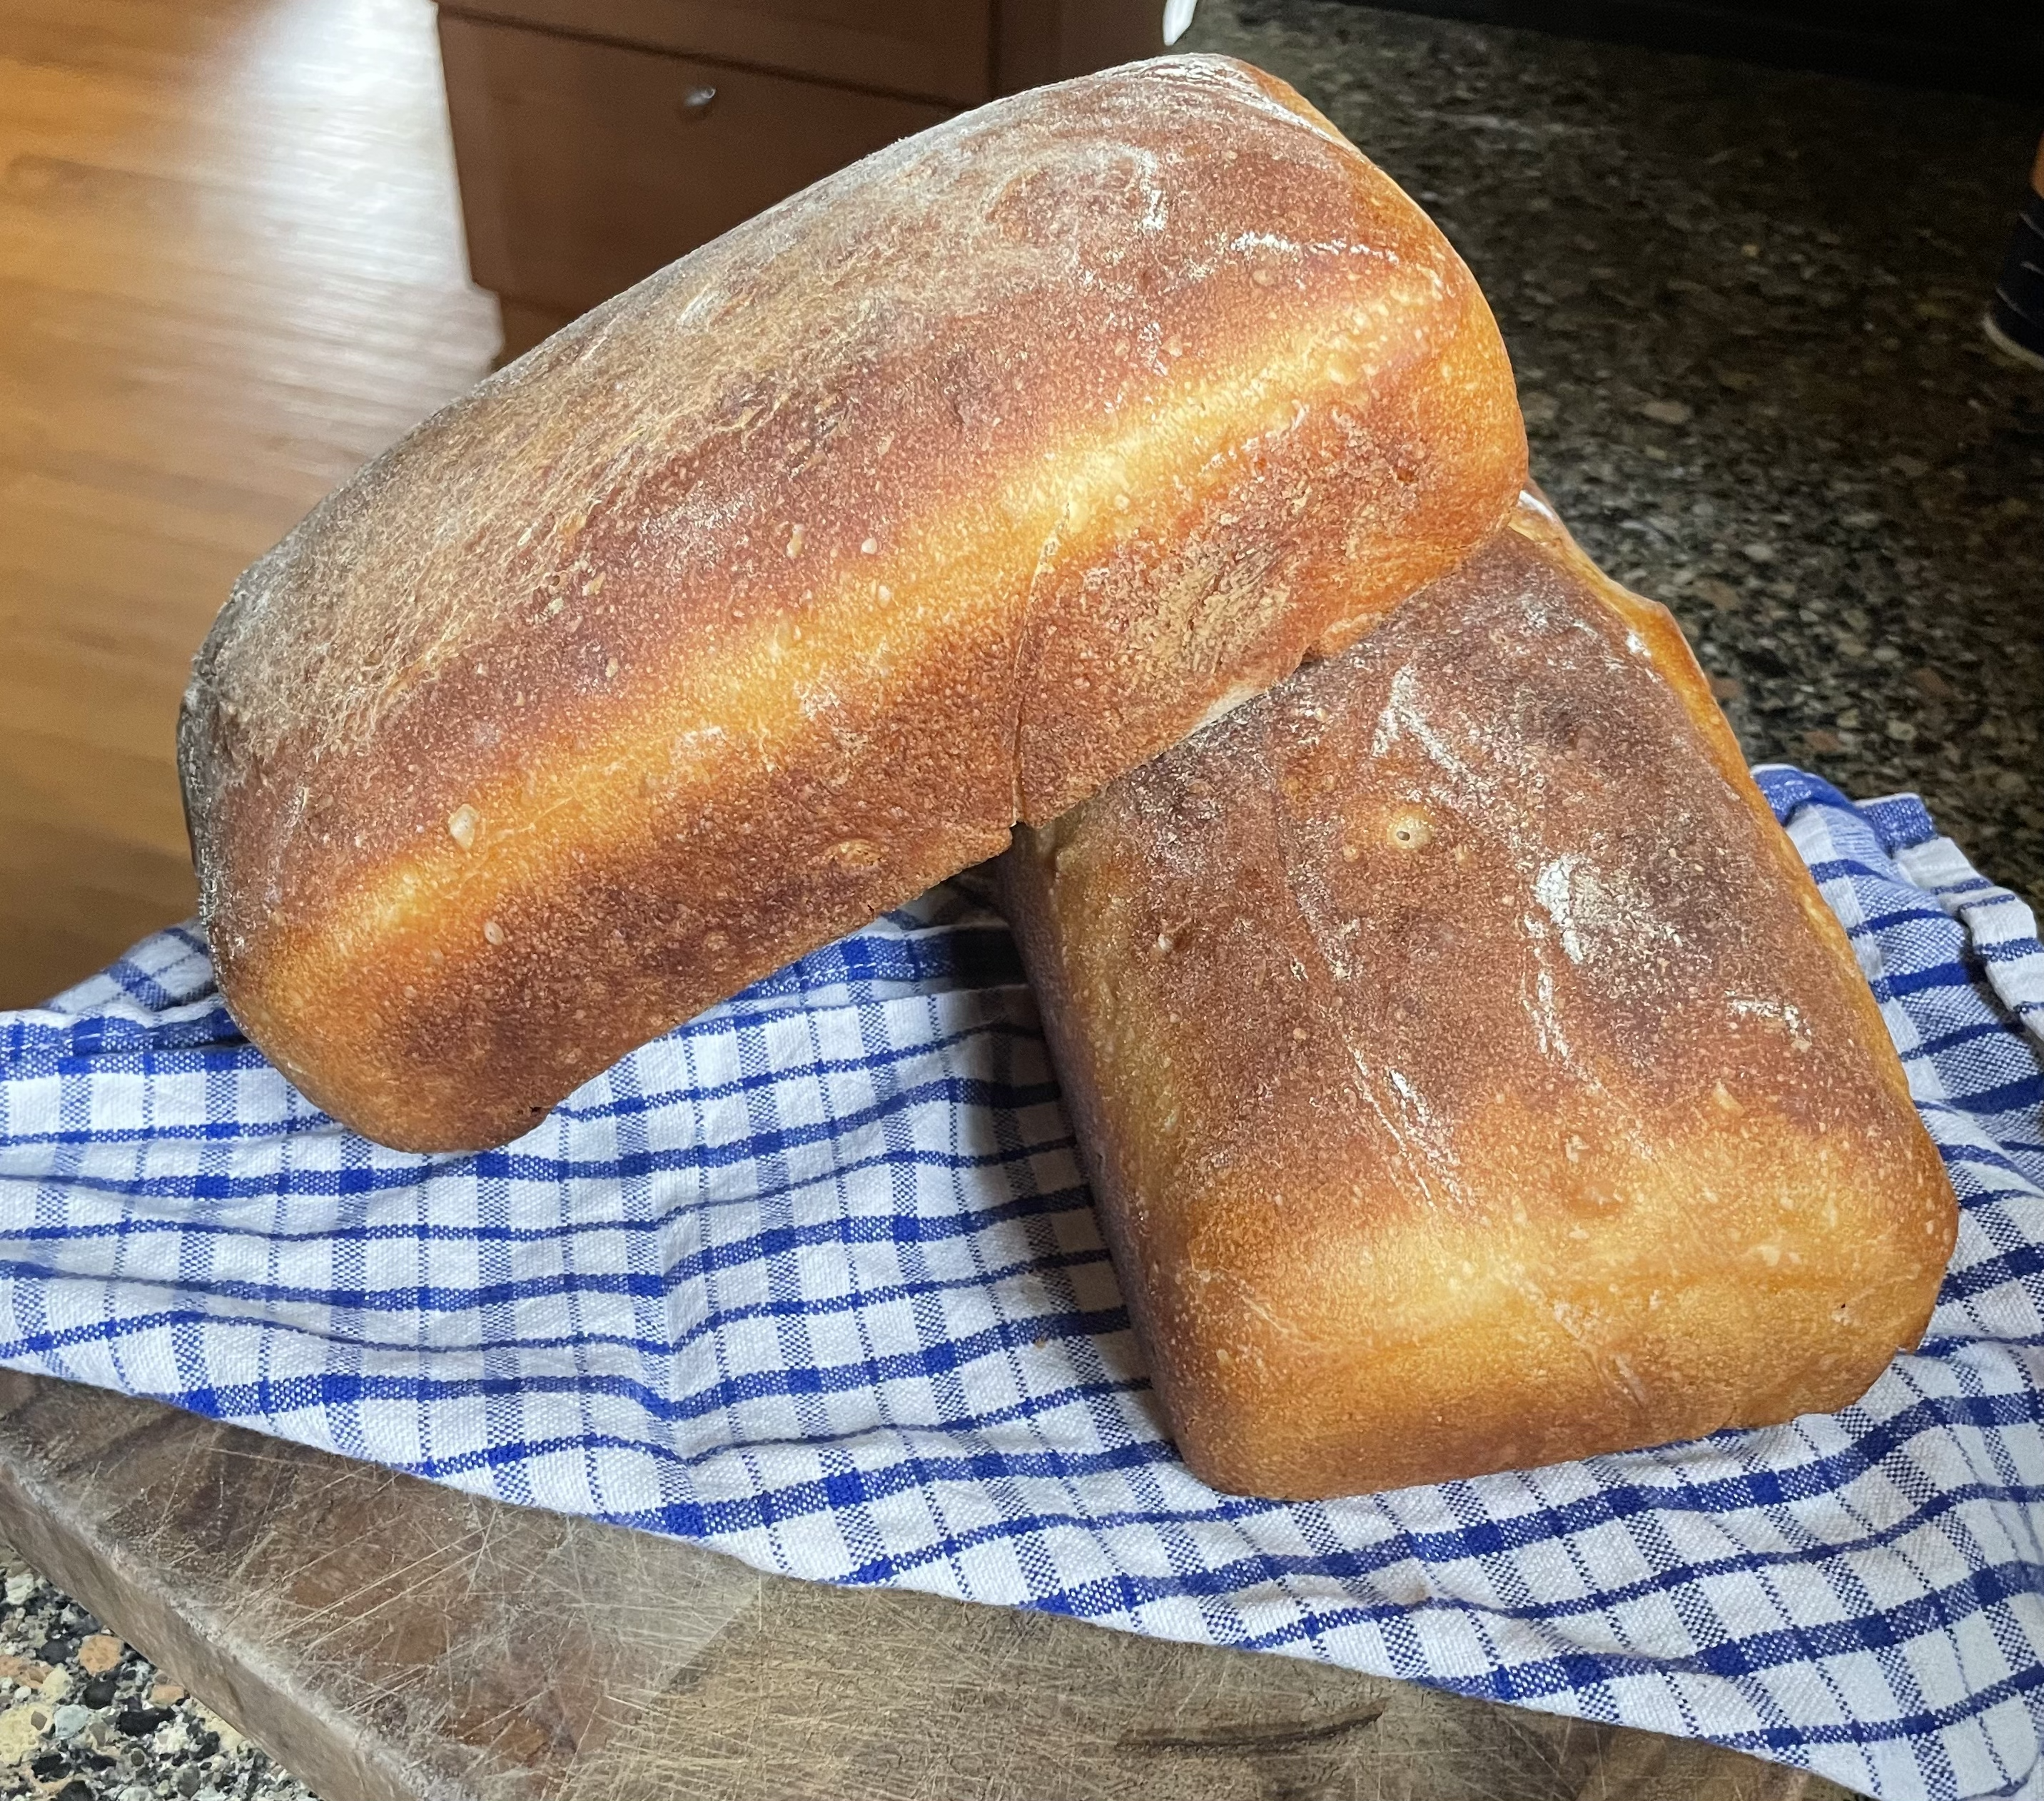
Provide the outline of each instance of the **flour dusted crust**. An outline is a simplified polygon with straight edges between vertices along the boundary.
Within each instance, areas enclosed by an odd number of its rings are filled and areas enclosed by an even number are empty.
[[[1852,1401],[1924,1328],[1956,1231],[1956,1204],[1850,944],[1745,771],[1735,742],[1669,615],[1602,578],[1542,505],[1530,501],[1518,521],[1344,655],[1315,665],[1014,845],[1003,882],[1122,1280],[1170,1425],[1194,1470],[1221,1489],[1298,1499],[1385,1489],[1777,1422]]]
[[[1136,66],[997,103],[886,151],[781,205],[594,313],[428,421],[331,497],[242,579],[199,657],[180,735],[182,769],[209,937],[226,999],[252,1039],[313,1099],[369,1135],[408,1149],[461,1148],[508,1139],[629,1048],[1001,846],[1016,818],[1042,820],[1368,623],[1477,545],[1508,509],[1523,472],[1524,442],[1502,344],[1470,275],[1419,209],[1281,83],[1225,60],[1185,57]]]

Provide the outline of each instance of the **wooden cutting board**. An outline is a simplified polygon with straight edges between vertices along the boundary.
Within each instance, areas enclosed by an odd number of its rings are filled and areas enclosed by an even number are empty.
[[[761,1575],[721,1555],[681,1542],[492,1502],[124,1396],[0,1371],[0,1537],[331,1801],[1785,1801],[1845,1795],[1833,1785],[1713,1748],[1539,1715],[1272,1656],[1167,1645],[1054,1617],[893,1592],[842,1590]]]

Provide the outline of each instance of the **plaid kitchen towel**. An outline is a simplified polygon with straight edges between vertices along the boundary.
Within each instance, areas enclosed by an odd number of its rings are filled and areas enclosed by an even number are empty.
[[[1159,1434],[1012,946],[997,919],[951,887],[803,962],[628,1058],[511,1147],[469,1157],[402,1155],[351,1135],[311,1108],[239,1037],[192,931],[166,931],[46,1008],[0,1018],[0,1362],[138,1394],[489,1495],[699,1539],[771,1571],[1057,1611],[1136,1632],[1301,1655],[1597,1720],[1705,1738],[1820,1771],[1881,1797],[2044,1796],[2044,960],[2027,908],[1976,874],[1910,797],[1855,806],[1809,775],[1772,769],[1761,780],[1853,938],[1965,1206],[1958,1246],[1927,1341],[1842,1413],[1665,1449],[1322,1505],[1224,1498],[1194,1480]]]

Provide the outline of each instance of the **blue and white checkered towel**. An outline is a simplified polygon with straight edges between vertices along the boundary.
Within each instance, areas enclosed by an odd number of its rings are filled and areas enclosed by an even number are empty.
[[[1299,1654],[1594,1719],[1710,1738],[1822,1772],[1882,1797],[2044,1796],[2044,958],[2028,909],[1977,876],[1912,797],[1854,806],[1810,776],[1773,770],[1764,785],[1853,937],[1965,1208],[1958,1251],[1927,1341],[1843,1413],[1654,1451],[1315,1506],[1222,1498],[1193,1479],[1160,1435],[1011,944],[997,918],[944,889],[633,1054],[510,1148],[474,1156],[424,1158],[376,1148],[313,1111],[237,1035],[191,931],[165,932],[47,1008],[0,1019],[0,1362],[136,1393],[489,1495],[697,1538],[772,1571],[1062,1611],[1142,1634]]]

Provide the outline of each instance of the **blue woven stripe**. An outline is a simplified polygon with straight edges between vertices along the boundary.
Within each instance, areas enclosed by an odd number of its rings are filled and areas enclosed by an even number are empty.
[[[1700,1734],[1890,1796],[2044,1795],[2044,1073],[2037,1035],[2044,958],[2015,903],[1964,865],[1911,796],[1854,806],[1803,771],[1758,774],[1864,959],[1964,1208],[1961,1240],[1925,1344],[1839,1415],[1571,1466],[1306,1507],[1219,1496],[1193,1482],[1159,1434],[1009,939],[995,919],[946,889],[785,970],[621,1062],[508,1150],[464,1158],[409,1158],[353,1139],[297,1096],[234,1031],[190,931],[161,934],[44,1011],[0,1017],[0,1362],[120,1388],[488,1494],[701,1539],[769,1569],[1051,1610],[1140,1631],[1310,1655],[1515,1703]]]

